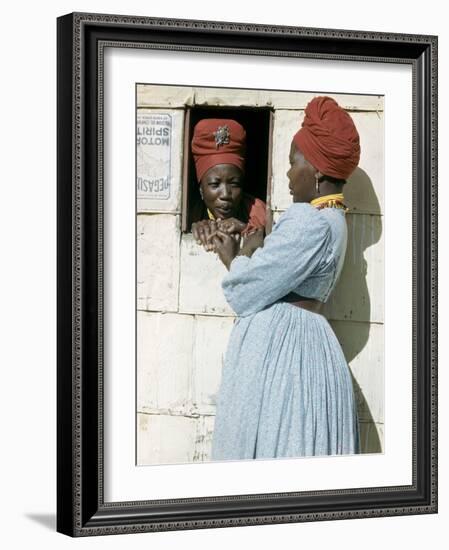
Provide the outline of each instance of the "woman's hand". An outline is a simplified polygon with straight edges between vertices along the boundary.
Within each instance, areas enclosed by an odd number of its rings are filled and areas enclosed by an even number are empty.
[[[260,228],[253,231],[244,239],[242,248],[237,255],[243,255],[251,257],[257,248],[262,247],[264,242],[265,232],[264,228]]]
[[[211,240],[211,236],[216,232],[217,228],[217,222],[214,220],[202,220],[192,224],[192,233],[194,238],[198,244],[202,245],[207,251],[214,250],[213,244]]]
[[[247,224],[246,224],[236,218],[233,217],[225,219],[217,219],[217,225],[220,230],[229,234],[240,234],[245,228]]]
[[[203,246],[208,251],[215,251],[215,247],[213,243],[213,238],[218,230],[233,236],[237,243],[239,242],[241,233],[246,226],[246,224],[235,218],[227,218],[229,219],[206,220],[202,220],[192,224],[192,234],[197,243]]]
[[[231,263],[233,259],[237,256],[240,246],[240,235],[237,239],[232,235],[230,235],[222,230],[218,229],[212,238],[212,241],[214,248],[223,264],[227,267],[228,271]]]

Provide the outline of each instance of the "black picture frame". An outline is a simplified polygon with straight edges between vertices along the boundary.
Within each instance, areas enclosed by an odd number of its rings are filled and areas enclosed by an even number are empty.
[[[81,536],[355,518],[431,513],[437,513],[437,40],[435,36],[308,28],[211,21],[185,20],[83,13],[73,13],[58,18],[57,95],[58,124],[57,207],[57,300],[58,304],[57,443],[57,531],[72,536]],[[163,501],[103,502],[103,354],[102,314],[103,310],[102,141],[102,45],[106,42],[126,47],[133,44],[148,47],[150,43],[169,49],[175,47],[184,51],[214,51],[355,61],[411,64],[413,74],[413,346],[413,483],[409,486],[378,487],[296,493],[239,495],[228,497],[185,498]]]

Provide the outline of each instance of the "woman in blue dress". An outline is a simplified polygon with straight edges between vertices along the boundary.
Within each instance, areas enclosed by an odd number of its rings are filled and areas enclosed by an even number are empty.
[[[332,98],[315,97],[306,107],[304,122],[292,140],[288,176],[293,203],[280,217],[270,234],[264,240],[262,230],[248,237],[241,246],[230,236],[219,230],[212,237],[215,249],[229,272],[221,283],[226,299],[237,315],[227,348],[218,398],[212,446],[212,460],[228,460],[325,455],[354,454],[360,452],[358,419],[350,370],[341,347],[328,321],[320,312],[321,304],[327,301],[339,277],[344,260],[347,242],[347,230],[342,190],[344,183],[358,164],[360,156],[359,136],[351,117]]]

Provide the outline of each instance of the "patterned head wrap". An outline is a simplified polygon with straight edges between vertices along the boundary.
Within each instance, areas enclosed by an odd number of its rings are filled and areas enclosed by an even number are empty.
[[[231,119],[203,119],[195,125],[191,146],[196,169],[197,178],[199,182],[204,174],[212,167],[218,164],[232,164],[240,168],[244,173],[245,167],[246,141],[246,133],[244,128],[237,122]]]

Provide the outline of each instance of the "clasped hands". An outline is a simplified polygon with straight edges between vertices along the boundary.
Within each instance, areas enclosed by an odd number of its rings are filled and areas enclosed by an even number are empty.
[[[264,228],[252,230],[244,239],[240,248],[241,233],[247,225],[235,218],[229,218],[224,220],[219,219],[215,220],[203,220],[192,225],[192,233],[198,244],[202,244],[206,250],[216,252],[225,266],[229,269],[230,264],[237,255],[251,256],[256,249],[263,246],[264,234]]]

